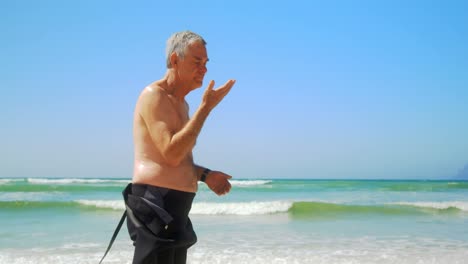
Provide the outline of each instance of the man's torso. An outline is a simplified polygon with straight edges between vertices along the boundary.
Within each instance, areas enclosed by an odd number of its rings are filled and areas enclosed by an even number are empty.
[[[178,166],[172,166],[166,163],[161,152],[153,142],[148,126],[141,113],[146,105],[145,101],[152,99],[146,97],[144,101],[143,96],[152,96],[147,91],[143,91],[138,100],[135,110],[134,117],[133,132],[135,152],[134,153],[134,164],[133,183],[139,183],[162,187],[187,192],[197,192],[197,180],[191,152],[186,156]],[[189,120],[187,103],[178,102],[168,94],[156,89],[162,89],[156,83],[149,86],[157,92],[160,92],[164,97],[166,103],[157,109],[165,115],[168,115],[166,119],[168,128],[176,132],[180,130]]]

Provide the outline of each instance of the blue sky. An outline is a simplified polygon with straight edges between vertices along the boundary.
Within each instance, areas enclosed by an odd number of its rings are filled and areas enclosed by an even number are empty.
[[[187,97],[193,113],[209,80],[214,79],[219,85],[231,78],[238,80],[232,91],[208,118],[194,151],[195,161],[210,168],[222,170],[240,178],[435,178],[454,176],[468,161],[468,7],[467,1],[232,1],[62,1],[20,1],[0,2],[0,84],[1,156],[0,177],[131,177],[133,161],[132,124],[133,108],[141,89],[165,73],[165,41],[173,32],[189,29],[202,35],[208,43],[209,64],[204,86]]]

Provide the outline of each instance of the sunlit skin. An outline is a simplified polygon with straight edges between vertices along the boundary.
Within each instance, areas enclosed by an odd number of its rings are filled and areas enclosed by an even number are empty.
[[[207,69],[208,56],[205,46],[200,42],[194,42],[187,47],[184,58],[179,57],[176,53],[172,53],[170,57],[171,67],[162,79],[156,81],[144,88],[140,95],[135,108],[133,129],[135,150],[133,182],[163,187],[186,192],[196,192],[199,180],[204,168],[193,163],[192,150],[203,125],[209,114],[227,94],[236,82],[231,80],[214,90],[214,81],[210,81],[204,93],[200,104],[193,116],[189,119],[189,109],[184,97],[190,92],[202,86]],[[219,171],[211,171],[205,181],[209,188],[219,195],[227,194],[232,187],[228,181],[232,176]]]

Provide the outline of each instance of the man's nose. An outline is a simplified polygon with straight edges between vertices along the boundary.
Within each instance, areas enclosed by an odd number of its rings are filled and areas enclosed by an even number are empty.
[[[209,70],[207,68],[206,65],[201,65],[199,68],[200,72],[204,74]]]

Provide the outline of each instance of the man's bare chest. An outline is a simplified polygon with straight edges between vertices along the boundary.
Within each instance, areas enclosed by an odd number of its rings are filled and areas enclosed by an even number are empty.
[[[174,122],[174,126],[179,129],[178,130],[182,128],[189,120],[189,113],[187,105],[185,102],[181,102],[176,100],[171,100],[172,108],[172,119]]]

